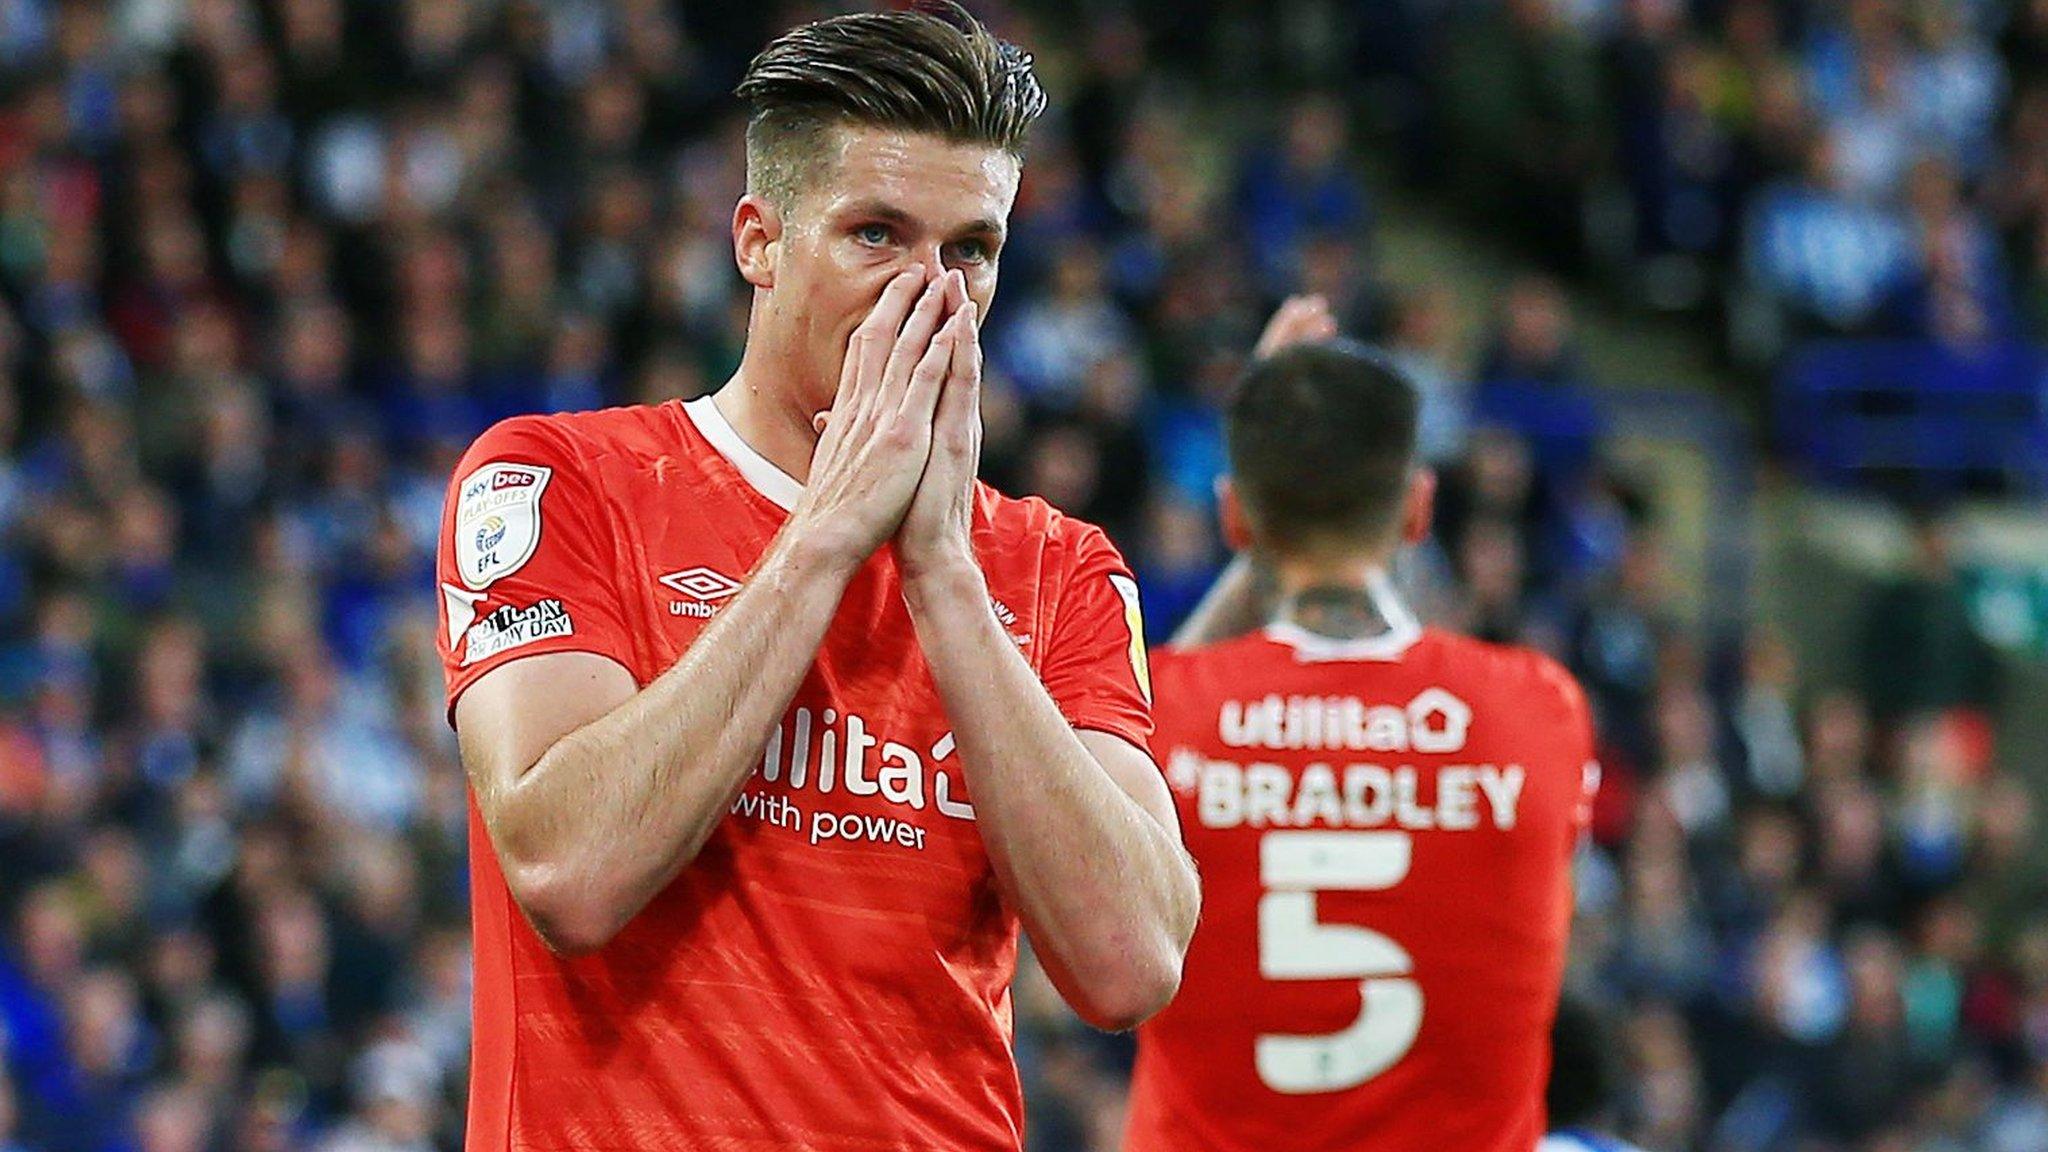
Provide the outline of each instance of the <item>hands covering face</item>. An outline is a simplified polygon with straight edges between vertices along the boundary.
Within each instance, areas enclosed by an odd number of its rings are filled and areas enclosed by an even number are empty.
[[[923,268],[914,266],[892,279],[850,340],[833,406],[813,418],[820,434],[799,512],[855,559],[862,560],[893,538],[906,578],[947,563],[973,563],[971,539],[973,492],[981,442],[979,314],[957,270],[927,281]]]

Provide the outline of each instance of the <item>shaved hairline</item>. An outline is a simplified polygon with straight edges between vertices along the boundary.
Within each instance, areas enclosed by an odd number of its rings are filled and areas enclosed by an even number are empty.
[[[874,124],[848,116],[813,119],[801,124],[785,123],[769,139],[757,141],[753,127],[749,128],[746,153],[746,191],[770,203],[786,216],[804,196],[827,185],[844,158],[852,136],[867,131],[901,134],[909,138],[929,139],[951,147],[986,149],[1010,157],[1020,174],[1024,163],[1021,153],[974,140],[955,139],[941,133]],[[1003,238],[1007,233],[1007,223],[997,218],[977,221],[977,228]]]

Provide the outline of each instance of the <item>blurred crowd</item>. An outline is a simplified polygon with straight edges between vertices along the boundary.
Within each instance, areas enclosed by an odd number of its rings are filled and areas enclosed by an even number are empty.
[[[828,6],[613,0],[0,0],[0,1152],[408,1152],[459,1147],[468,1015],[464,794],[433,652],[432,556],[446,476],[468,440],[501,415],[702,395],[736,365],[749,301],[731,263],[728,216],[744,175],[731,85],[771,34]],[[1330,86],[1241,105],[1214,64],[1247,14],[1219,2],[1086,12],[977,4],[999,31],[1036,49],[1055,106],[1035,137],[989,328],[987,478],[1107,525],[1138,571],[1155,640],[1171,632],[1221,564],[1212,489],[1223,460],[1217,410],[1268,312],[1286,292],[1322,292],[1348,332],[1383,342],[1422,386],[1424,451],[1445,476],[1438,537],[1403,574],[1436,621],[1559,653],[1597,701],[1607,769],[1572,976],[1617,1014],[1632,1075],[1616,1123],[1651,1148],[2048,1151],[2048,942],[2029,793],[1996,771],[1984,719],[1998,683],[1961,607],[1939,523],[1924,526],[1918,567],[1871,607],[1864,683],[1815,694],[1772,634],[1708,636],[1676,610],[1656,492],[1591,452],[1555,449],[1487,415],[1486,390],[1587,384],[1566,291],[1530,274],[1492,301],[1388,284],[1373,267],[1378,208],[1358,160],[1373,121]],[[1893,314],[1940,326],[2024,323],[2025,293],[1971,310],[1985,268],[2005,268],[2047,194],[2048,104],[2026,99],[2033,15],[1989,4],[1509,3],[1370,5],[1346,69],[1412,140],[1442,134],[1545,237],[1585,172],[1632,172],[1641,252],[1750,262],[1773,296],[1831,323]],[[1036,1152],[1113,1149],[1129,1039],[1088,1033],[1028,967],[1017,990]],[[1904,311],[1820,241],[1885,216],[1898,266],[1932,276]],[[1630,126],[1617,170],[1593,162],[1579,116],[1612,108]],[[1379,80],[1434,74],[1446,49],[1473,82],[1455,104]],[[1274,27],[1334,27],[1348,6],[1293,3]],[[1736,155],[1741,178],[1696,166]]]
[[[1555,267],[1584,270],[1637,303],[1714,320],[1735,363],[1767,373],[1796,341],[1815,336],[1891,336],[1965,351],[2043,335],[2048,320],[2048,4],[2008,0],[1509,0],[1452,8],[1405,2],[1396,45],[1371,54],[1370,70],[1409,95],[1405,150],[1412,171],[1460,191],[1466,205],[1513,231]]]
[[[1558,264],[1605,262],[1649,304],[1724,313],[1739,352],[1764,363],[1791,339],[1815,333],[1896,335],[1968,346],[2042,332],[2048,280],[2048,6],[2023,0],[1508,0],[1447,19],[1436,42],[1418,25],[1418,58],[1440,57],[1440,84],[1426,101],[1431,131],[1417,161],[1466,186],[1475,203],[1514,211],[1525,235]]]

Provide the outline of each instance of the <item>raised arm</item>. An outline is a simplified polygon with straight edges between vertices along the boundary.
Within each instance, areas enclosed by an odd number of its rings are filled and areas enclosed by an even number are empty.
[[[995,618],[971,542],[972,485],[979,449],[979,349],[963,341],[940,403],[931,462],[896,541],[910,614],[955,737],[979,826],[1001,889],[1024,925],[1055,984],[1085,1020],[1110,1030],[1132,1027],[1162,1007],[1174,993],[1199,906],[1199,888],[1163,779],[1145,751],[1108,732],[1075,729]],[[1125,614],[1105,563],[1078,570],[1074,581],[1099,581],[1097,604],[1113,604],[1097,622],[1119,630],[1113,654],[1135,678]],[[1054,648],[1068,638],[1054,635],[1040,641]]]
[[[1181,966],[1199,910],[1199,888],[1163,778],[1147,753],[1114,734],[1073,728],[993,616],[979,571],[928,574],[906,586],[913,619],[955,735],[979,827],[1003,892],[1018,914],[1055,986],[1085,1021],[1110,1031],[1134,1027],[1166,1004],[1178,988]]]
[[[943,296],[913,271],[893,281],[850,345],[831,422],[821,436],[802,499],[746,583],[675,665],[642,689],[616,661],[591,652],[555,652],[503,664],[469,685],[454,710],[462,754],[481,813],[513,896],[544,940],[566,954],[602,947],[692,860],[758,763],[764,744],[808,670],[849,579],[901,521],[929,453],[933,413],[955,336],[941,321]]]
[[[1171,643],[1178,648],[1190,648],[1225,640],[1257,630],[1268,624],[1277,605],[1277,588],[1269,568],[1251,551],[1240,551],[1174,634]],[[1254,358],[1264,358],[1292,345],[1328,339],[1337,335],[1337,326],[1326,299],[1318,295],[1297,295],[1286,299],[1269,320],[1253,350]]]
[[[1277,586],[1269,569],[1252,552],[1246,551],[1236,555],[1183,623],[1176,629],[1171,641],[1175,648],[1192,648],[1229,639],[1258,630],[1270,622],[1277,603]]]

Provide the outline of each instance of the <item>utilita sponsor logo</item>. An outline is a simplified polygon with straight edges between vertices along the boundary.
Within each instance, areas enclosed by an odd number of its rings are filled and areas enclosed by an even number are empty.
[[[1245,748],[1370,751],[1445,754],[1463,750],[1473,718],[1470,706],[1443,688],[1431,687],[1421,692],[1405,705],[1369,704],[1350,696],[1312,697],[1270,695],[1255,701],[1224,701],[1218,716],[1219,737],[1227,747]]]
[[[873,735],[860,715],[797,707],[769,735],[758,777],[766,783],[782,782],[790,789],[828,795],[838,790],[857,797],[878,795],[884,800],[922,812],[929,805],[946,816],[962,820],[975,819],[971,805],[955,796],[954,780],[938,764],[955,752],[955,740],[950,732],[921,755],[917,749]]]
[[[941,762],[955,755],[956,741],[949,732],[924,752],[873,733],[863,717],[829,708],[795,707],[769,735],[760,766],[750,784],[730,806],[733,814],[804,834],[812,847],[828,842],[886,844],[922,851],[932,830],[916,815],[932,810],[954,821],[974,821],[975,812]],[[833,803],[856,799],[882,802],[883,811],[847,811]]]

